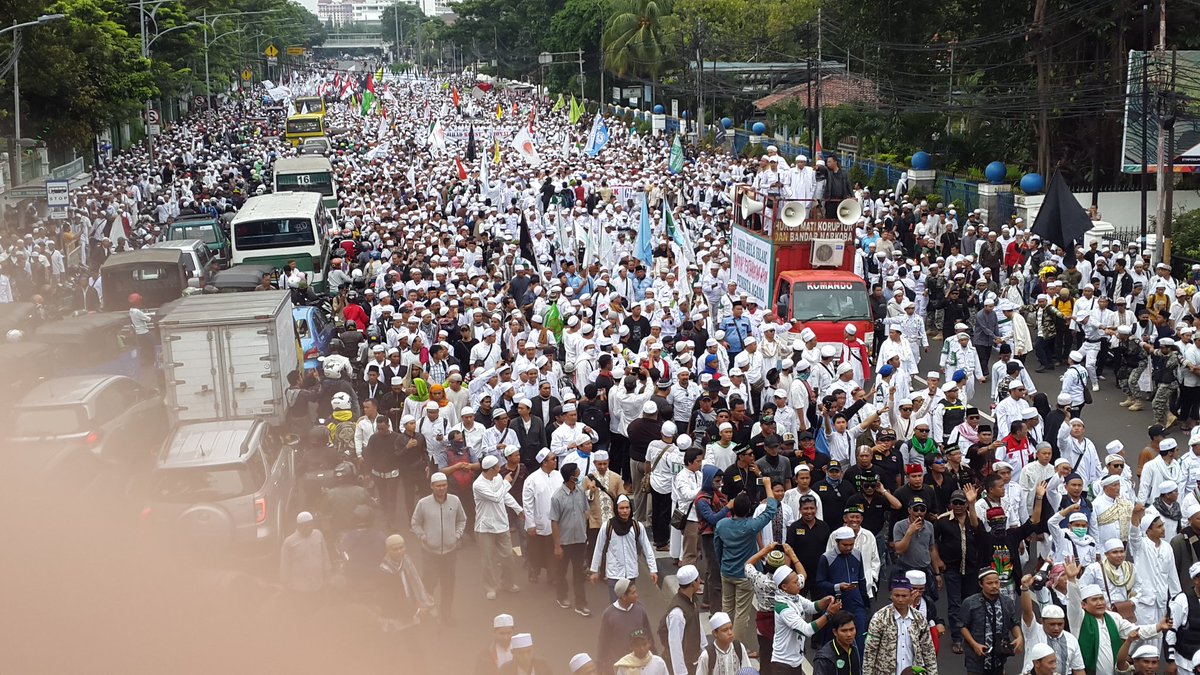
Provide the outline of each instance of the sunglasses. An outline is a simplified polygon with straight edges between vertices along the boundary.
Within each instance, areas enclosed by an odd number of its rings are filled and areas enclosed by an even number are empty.
[[[910,507],[910,510],[917,513],[923,513],[927,511],[927,508],[923,506],[913,506],[915,507]]]
[[[1122,463],[1114,463],[1107,465],[1114,468],[1124,468],[1126,464]]]
[[[917,433],[928,433],[930,429],[925,429],[919,428],[914,430]]]
[[[952,506],[964,506],[968,503],[966,501],[958,500],[953,500],[950,502]]]
[[[900,410],[902,412],[911,412],[913,408],[911,407],[901,407]]]

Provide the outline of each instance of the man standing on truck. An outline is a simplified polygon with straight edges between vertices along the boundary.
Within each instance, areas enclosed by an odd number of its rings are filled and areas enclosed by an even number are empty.
[[[852,194],[852,186],[846,173],[841,170],[837,156],[830,154],[825,160],[826,177],[824,183],[824,204],[826,219],[837,220],[838,203]]]

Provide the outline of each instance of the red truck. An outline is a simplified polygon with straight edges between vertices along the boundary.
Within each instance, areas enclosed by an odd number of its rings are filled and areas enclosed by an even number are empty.
[[[870,344],[873,334],[873,321],[866,282],[854,272],[854,224],[858,218],[851,205],[843,203],[847,212],[841,220],[796,217],[797,212],[808,213],[801,202],[779,201],[762,209],[753,229],[743,224],[739,213],[731,232],[731,276],[740,290],[785,320],[800,319],[801,326],[792,325],[794,332],[806,327],[814,331],[819,342],[841,345],[846,324],[854,324],[859,338]],[[771,203],[759,195],[753,206]],[[746,201],[738,201],[738,212],[743,211]]]

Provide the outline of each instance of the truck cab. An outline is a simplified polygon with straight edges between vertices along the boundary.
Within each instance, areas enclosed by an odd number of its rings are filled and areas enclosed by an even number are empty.
[[[873,318],[869,298],[870,289],[865,280],[854,273],[854,226],[859,217],[851,210],[837,220],[819,218],[820,209],[806,203],[781,199],[770,200],[763,194],[746,194],[736,202],[735,222],[730,237],[732,278],[741,291],[792,324],[794,332],[810,327],[820,343],[842,344],[845,327],[853,323],[858,336],[869,343],[873,334]]]

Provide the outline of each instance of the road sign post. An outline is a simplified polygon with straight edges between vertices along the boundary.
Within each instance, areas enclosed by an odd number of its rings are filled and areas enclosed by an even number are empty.
[[[70,205],[70,189],[68,180],[47,180],[45,185],[46,189],[46,196],[49,214],[50,218],[54,220],[65,220],[68,216],[68,209]]]
[[[155,109],[147,109],[145,113],[147,129],[147,135],[154,136],[161,134],[161,123],[160,112]]]

